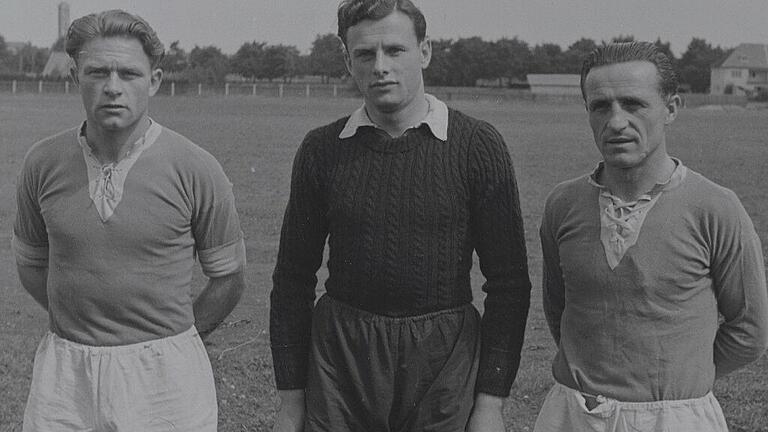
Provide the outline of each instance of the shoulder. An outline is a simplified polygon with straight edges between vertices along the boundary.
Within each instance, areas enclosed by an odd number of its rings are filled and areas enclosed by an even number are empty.
[[[570,208],[585,200],[585,199],[595,188],[595,186],[590,185],[588,180],[589,174],[585,174],[578,177],[564,181],[556,185],[549,193],[546,198],[545,213],[556,213],[564,209]]]
[[[306,135],[303,142],[316,146],[325,145],[337,141],[340,134],[349,118],[349,116],[340,118],[333,122],[310,130]]]
[[[497,137],[501,140],[501,137],[496,128],[488,122],[471,116],[453,108],[449,107],[448,109],[449,115],[448,119],[449,139],[451,138],[451,135],[464,134],[474,135],[479,133],[484,135]]]
[[[40,168],[47,164],[57,164],[60,158],[69,153],[66,149],[70,150],[79,148],[77,136],[80,127],[74,127],[43,139],[33,144],[28,150],[25,156],[24,163],[25,167],[36,167]]]
[[[162,126],[162,130],[157,139],[157,147],[161,149],[169,159],[181,165],[186,165],[192,168],[198,168],[205,169],[214,166],[219,168],[220,164],[212,154],[183,135],[169,128]]]
[[[676,198],[686,204],[685,207],[692,209],[706,217],[710,216],[725,220],[730,219],[736,220],[746,216],[746,212],[740,200],[734,191],[718,184],[699,173],[689,168],[685,179],[680,190],[680,195]]]

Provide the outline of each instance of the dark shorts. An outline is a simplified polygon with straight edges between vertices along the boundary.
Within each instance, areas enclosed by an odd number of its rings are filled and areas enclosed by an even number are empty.
[[[329,431],[403,432],[410,431],[464,431],[474,402],[474,390],[479,358],[480,336],[480,315],[471,303],[457,308],[412,317],[394,318],[372,314],[349,306],[325,295],[318,301],[313,314],[312,343],[306,398],[307,414],[304,432]]]

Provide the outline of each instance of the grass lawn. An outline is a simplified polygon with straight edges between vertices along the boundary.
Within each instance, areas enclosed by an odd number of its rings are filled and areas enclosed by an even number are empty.
[[[291,99],[242,97],[227,98],[157,97],[152,100],[152,116],[161,123],[185,135],[215,155],[235,185],[235,193],[248,248],[247,292],[224,326],[210,337],[208,347],[215,374],[219,398],[221,431],[269,430],[276,405],[268,340],[268,297],[284,208],[287,201],[292,158],[305,132],[351,112],[361,102],[349,99]],[[542,313],[540,289],[541,255],[537,232],[545,195],[559,182],[591,170],[598,159],[582,106],[524,102],[498,104],[491,102],[456,102],[451,105],[469,114],[489,121],[501,131],[512,153],[520,189],[534,292],[521,368],[504,411],[510,431],[531,430],[541,402],[552,383],[550,363],[555,351]],[[19,286],[10,248],[10,236],[15,208],[15,178],[27,148],[35,141],[82,122],[83,114],[77,95],[0,95],[0,296],[0,432],[20,430],[21,417],[29,386],[33,354],[47,324],[47,316]],[[684,110],[670,129],[669,152],[714,181],[736,191],[752,218],[765,247],[768,243],[768,181],[763,175],[768,172],[768,111],[720,111]],[[717,382],[714,390],[725,411],[731,431],[768,431],[768,360],[765,355],[760,361]],[[481,308],[480,275],[476,268],[473,275],[476,304]],[[203,282],[198,272],[195,279],[198,286]]]

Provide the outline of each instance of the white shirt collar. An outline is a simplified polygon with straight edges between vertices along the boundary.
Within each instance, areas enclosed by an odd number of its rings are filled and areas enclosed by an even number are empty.
[[[448,108],[446,104],[430,94],[424,94],[429,106],[426,116],[410,128],[416,128],[424,124],[428,126],[432,134],[438,139],[442,141],[447,141],[448,117]],[[339,136],[342,139],[354,136],[359,127],[367,126],[382,129],[372,121],[365,110],[365,104],[351,114]]]

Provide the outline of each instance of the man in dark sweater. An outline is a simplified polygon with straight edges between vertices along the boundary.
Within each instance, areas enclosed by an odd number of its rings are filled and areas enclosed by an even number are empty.
[[[276,383],[282,400],[274,431],[503,431],[502,406],[518,369],[530,294],[522,218],[511,159],[503,139],[492,126],[454,110],[424,91],[422,71],[430,62],[431,50],[422,13],[408,0],[346,0],[338,7],[339,36],[345,44],[347,68],[364,96],[364,105],[350,116],[308,133],[296,156],[271,297],[270,331]],[[474,250],[478,255],[486,296],[482,319],[472,304],[470,277]],[[316,272],[321,265],[326,239],[329,245],[327,292],[315,303]]]

